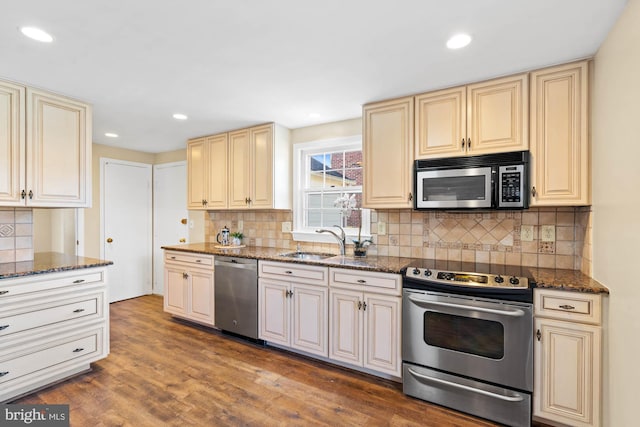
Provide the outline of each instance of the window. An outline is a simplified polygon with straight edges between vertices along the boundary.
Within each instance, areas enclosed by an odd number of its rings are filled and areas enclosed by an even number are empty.
[[[294,239],[306,241],[332,241],[330,236],[318,234],[315,230],[340,225],[351,239],[356,239],[360,231],[361,239],[369,238],[369,210],[362,208],[362,187],[363,177],[361,136],[336,140],[316,141],[294,145]]]

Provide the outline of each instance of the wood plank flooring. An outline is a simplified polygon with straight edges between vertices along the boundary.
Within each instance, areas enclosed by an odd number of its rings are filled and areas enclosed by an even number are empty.
[[[260,346],[230,337],[213,330],[176,320],[162,311],[162,297],[146,296],[111,304],[111,353],[108,358],[93,364],[93,371],[23,398],[13,403],[70,404],[71,426],[237,426],[241,425],[270,426],[286,425],[313,426],[495,426],[495,424],[427,403],[404,395],[399,384],[345,369],[276,349]]]

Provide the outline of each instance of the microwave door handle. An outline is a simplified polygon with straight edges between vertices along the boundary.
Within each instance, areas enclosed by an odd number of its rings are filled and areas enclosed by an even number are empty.
[[[518,309],[512,310],[503,310],[493,309],[482,307],[441,302],[431,301],[426,301],[412,296],[407,297],[413,302],[421,306],[428,308],[428,306],[438,306],[457,309],[466,310],[470,310],[479,312],[499,315],[503,316],[516,317],[521,317],[525,314],[523,310]]]

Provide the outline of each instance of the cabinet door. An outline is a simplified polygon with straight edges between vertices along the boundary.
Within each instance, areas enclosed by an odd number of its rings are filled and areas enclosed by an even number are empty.
[[[212,270],[204,270],[195,269],[188,271],[189,279],[189,309],[188,316],[194,320],[213,325],[214,323],[214,274]]]
[[[228,203],[230,208],[243,209],[249,208],[248,200],[250,196],[251,188],[250,184],[253,174],[250,168],[250,160],[251,156],[249,130],[246,129],[229,133],[229,198]]]
[[[290,345],[290,320],[291,316],[288,292],[290,287],[288,283],[282,283],[266,279],[259,279],[259,298],[258,302],[259,312],[259,337],[264,340],[288,346]]]
[[[251,181],[252,190],[250,194],[250,200],[249,204],[251,208],[273,208],[273,124],[250,128],[250,142],[252,153],[252,162],[253,166],[252,170],[253,174]]]
[[[206,151],[206,142],[205,138],[198,138],[187,142],[187,163],[188,167],[187,192],[187,209],[205,209],[205,202],[207,191],[206,184],[208,181],[208,167]]]
[[[21,197],[21,192],[25,187],[25,131],[25,88],[6,82],[0,82],[0,206],[24,206],[25,202]]]
[[[227,159],[228,151],[227,133],[207,138],[207,152],[209,175],[208,173],[206,205],[208,209],[227,208],[228,188],[228,163]]]
[[[364,160],[363,207],[372,208],[407,208],[412,207],[412,176],[414,113],[414,101],[412,96],[395,100],[366,105],[363,110],[364,130],[363,153]]]
[[[179,267],[171,266],[165,266],[164,275],[165,290],[164,299],[164,311],[178,315],[185,315],[187,312],[187,301],[188,297],[187,278],[184,276],[185,270]]]
[[[91,106],[43,91],[27,88],[27,121],[28,127],[26,135],[27,165],[27,205],[50,207],[89,207],[91,203],[91,145],[92,141],[91,120]]]
[[[400,331],[401,323],[400,314],[401,298],[365,294],[364,301],[366,305],[364,310],[365,318],[364,349],[364,367],[388,373],[398,377],[401,377]]]
[[[458,156],[466,155],[466,88],[465,86],[418,95],[415,100],[416,116],[415,130],[416,134],[415,143],[415,159]]]
[[[590,178],[588,144],[588,124],[587,120],[588,108],[587,90],[588,84],[587,61],[538,71],[532,73],[531,107],[532,111],[531,128],[531,180],[535,190],[532,194],[531,206],[576,205],[590,205]]]
[[[352,292],[344,290],[330,290],[330,332],[329,357],[336,360],[362,366],[363,362],[362,352],[363,340],[363,323],[361,307],[362,305],[362,294],[358,292]]]
[[[546,319],[535,319],[536,330],[540,332],[540,340],[535,342],[534,416],[575,426],[596,426],[600,424],[599,402],[600,398],[600,354],[595,350],[600,348],[601,327]]]
[[[470,140],[470,146],[467,150],[467,154],[471,155],[524,150],[529,149],[528,132],[529,102],[528,95],[528,73],[467,86],[467,136]]]
[[[292,328],[291,347],[307,352],[319,355],[324,357],[328,357],[328,338],[327,333],[328,297],[327,288],[323,287],[308,286],[300,284],[292,284],[291,288],[293,304],[292,311]]]

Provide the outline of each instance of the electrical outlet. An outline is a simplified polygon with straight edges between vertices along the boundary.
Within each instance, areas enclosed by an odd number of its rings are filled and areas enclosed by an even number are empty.
[[[377,234],[380,235],[386,235],[386,223],[384,222],[378,222],[377,225]]]
[[[292,230],[292,226],[291,222],[287,221],[281,223],[281,231],[284,232],[291,232]]]
[[[238,220],[237,225],[239,231],[242,231],[243,229],[243,220]]]
[[[555,242],[555,225],[542,225],[540,231],[540,238],[542,242]]]
[[[521,241],[524,241],[529,242],[533,241],[533,225],[521,225]]]

